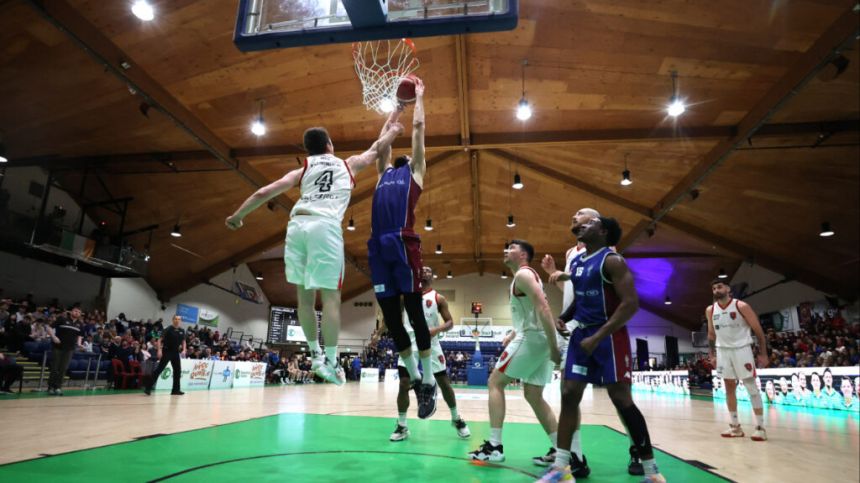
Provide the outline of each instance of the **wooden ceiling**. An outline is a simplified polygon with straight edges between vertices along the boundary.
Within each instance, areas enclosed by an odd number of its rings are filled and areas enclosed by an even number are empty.
[[[514,237],[530,239],[540,253],[562,255],[573,239],[567,230],[571,213],[586,205],[618,218],[626,232],[621,244],[637,277],[643,307],[685,327],[699,327],[700,309],[710,301],[706,283],[721,269],[731,273],[742,263],[752,262],[829,293],[855,298],[860,288],[857,221],[860,209],[860,65],[855,0],[676,2],[523,0],[519,27],[512,32],[416,39],[421,75],[427,85],[428,178],[418,213],[419,225],[429,216],[437,230],[424,233],[425,259],[439,271],[499,273],[503,242]],[[242,54],[232,44],[236,2],[193,0],[154,1],[158,17],[148,24],[133,17],[126,3],[84,0],[0,0],[0,132],[12,167],[38,164],[54,171],[66,188],[81,199],[132,196],[126,230],[159,224],[152,241],[149,283],[165,299],[247,260],[253,271],[264,272],[263,288],[273,304],[294,304],[295,292],[283,282],[283,263],[273,248],[282,244],[287,215],[297,193],[288,193],[248,217],[242,231],[224,230],[223,220],[251,192],[298,165],[302,131],[312,125],[326,125],[341,156],[367,148],[376,136],[383,120],[363,107],[348,44]],[[360,174],[349,213],[359,229],[345,233],[348,266],[345,299],[367,290],[366,249],[374,174]],[[675,121],[664,114],[673,70],[678,71],[680,95],[689,103],[688,111]],[[535,114],[527,123],[514,120],[513,109],[521,95],[521,60],[528,59],[524,87]],[[257,113],[257,99],[263,99],[268,134],[258,139],[247,128]],[[827,240],[816,236],[821,221],[832,222],[838,235]],[[618,184],[625,162],[635,183],[627,188]],[[525,190],[510,190],[512,172],[520,173]],[[179,220],[184,236],[174,240],[167,232]],[[833,59],[838,54],[849,63],[838,76]],[[514,230],[504,227],[509,212],[517,218]],[[141,249],[148,237],[139,234],[131,241]],[[90,213],[112,222],[106,211]],[[408,135],[395,146],[408,149]]]

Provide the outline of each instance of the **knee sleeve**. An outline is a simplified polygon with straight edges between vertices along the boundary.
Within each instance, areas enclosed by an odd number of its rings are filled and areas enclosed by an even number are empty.
[[[397,351],[401,352],[411,347],[411,341],[407,332],[403,325],[401,311],[399,296],[394,296],[378,299],[378,302],[383,313],[384,322],[395,344]]]
[[[755,409],[761,409],[763,406],[763,404],[760,392],[756,386],[754,378],[747,378],[742,381],[749,395],[752,407]]]
[[[429,330],[424,315],[422,304],[422,295],[418,292],[404,294],[404,305],[414,331],[417,346],[419,351],[430,350],[430,339]]]

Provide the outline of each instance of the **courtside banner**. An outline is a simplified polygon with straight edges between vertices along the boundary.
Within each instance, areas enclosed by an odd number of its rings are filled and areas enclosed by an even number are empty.
[[[251,363],[250,370],[249,387],[262,387],[265,385],[266,369],[267,363]]]
[[[844,410],[860,412],[860,370],[857,366],[843,367],[770,368],[756,370],[756,384],[764,402],[775,405],[793,406],[820,409]],[[726,395],[723,379],[718,376],[716,371],[712,371],[713,388],[712,392],[714,399],[725,399]],[[749,400],[749,394],[743,384],[738,384],[736,393],[739,400]]]
[[[370,383],[379,384],[379,370],[376,368],[362,368],[361,373],[361,378],[360,383]]]
[[[232,387],[235,368],[235,362],[229,361],[222,361],[213,361],[212,378],[211,376],[209,388],[213,389],[226,389]]]
[[[180,390],[184,391],[189,388],[190,376],[193,369],[194,362],[199,362],[191,359],[181,359],[181,367]],[[168,363],[160,375],[155,387],[156,390],[171,390],[173,382],[173,370],[172,365]]]
[[[661,394],[690,395],[688,371],[634,371],[632,379],[633,385],[633,389]]]
[[[185,359],[191,362],[192,366],[189,376],[187,387],[189,389],[209,389],[210,381],[212,374],[212,370],[215,362],[211,360],[203,360]],[[183,360],[183,367],[184,365],[185,360]]]
[[[253,363],[244,361],[235,361],[234,371],[233,388],[246,388],[250,386]]]

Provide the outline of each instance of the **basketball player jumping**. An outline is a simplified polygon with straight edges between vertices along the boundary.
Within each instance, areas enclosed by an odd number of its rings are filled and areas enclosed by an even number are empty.
[[[422,266],[420,240],[413,228],[415,219],[414,211],[422,190],[426,167],[424,143],[424,109],[423,104],[424,84],[414,77],[416,99],[413,113],[412,156],[400,156],[391,163],[390,144],[377,159],[378,180],[372,202],[371,237],[368,241],[369,264],[376,298],[383,314],[383,318],[401,359],[404,363],[418,400],[418,416],[423,420],[435,414],[437,386],[431,370],[431,339],[422,307],[421,280]],[[412,355],[412,345],[401,316],[401,298],[414,332],[416,343],[424,372],[419,372],[415,359]],[[401,110],[396,109],[385,124],[396,123]]]
[[[557,420],[550,406],[543,398],[543,387],[552,381],[553,365],[559,362],[560,356],[556,340],[556,327],[539,276],[528,264],[533,259],[534,249],[530,244],[521,240],[512,240],[505,252],[504,262],[514,275],[509,294],[513,329],[512,337],[504,349],[488,382],[490,423],[490,439],[484,442],[480,448],[470,453],[471,460],[498,462],[505,460],[502,441],[502,431],[505,415],[505,386],[517,378],[523,381],[524,396],[549,438],[553,447],[557,445]],[[571,438],[567,435],[568,447]]]
[[[737,413],[737,400],[736,391],[738,379],[742,381],[748,392],[755,417],[756,426],[751,437],[752,441],[766,441],[767,437],[763,420],[763,407],[761,394],[756,386],[755,377],[756,361],[762,369],[768,365],[766,339],[758,318],[749,304],[731,297],[729,285],[720,279],[716,279],[710,284],[715,304],[707,307],[705,312],[708,322],[708,333],[711,362],[717,369],[718,376],[723,377],[726,395],[726,402],[731,419],[730,428],[720,434],[725,438],[744,437]],[[753,355],[750,329],[757,335],[759,352],[757,358]]]
[[[572,232],[586,247],[586,251],[574,258],[570,266],[575,297],[573,302],[559,318],[565,323],[574,318],[578,323],[571,336],[564,368],[564,381],[556,458],[552,468],[540,481],[557,481],[572,480],[570,441],[580,421],[580,404],[584,390],[589,383],[606,385],[609,396],[636,446],[641,457],[647,482],[665,482],[657,468],[645,419],[633,401],[631,393],[631,372],[630,343],[625,325],[639,308],[633,277],[624,259],[609,248],[620,241],[621,229],[615,218],[576,215]]]
[[[422,272],[423,303],[422,308],[428,325],[431,338],[431,368],[443,397],[451,412],[452,425],[456,428],[458,436],[462,438],[469,438],[471,434],[467,425],[459,415],[456,404],[456,397],[448,375],[446,362],[439,338],[439,333],[448,331],[453,328],[453,319],[448,309],[447,300],[432,287],[434,273],[431,267],[424,266]],[[398,415],[398,421],[395,430],[390,437],[390,441],[401,441],[407,439],[410,434],[407,424],[407,412],[409,405],[410,377],[403,360],[398,360],[399,390],[397,399]],[[413,359],[417,350],[415,340],[414,331],[408,321],[407,314],[403,313],[403,323],[412,343]],[[439,325],[439,315],[442,316],[443,323]],[[423,367],[424,372],[429,368]]]
[[[302,168],[291,171],[280,179],[259,189],[241,204],[235,213],[226,219],[226,226],[232,230],[240,229],[247,215],[271,199],[295,186],[300,185],[301,196],[292,209],[287,229],[284,257],[287,281],[296,285],[298,297],[298,318],[308,342],[312,358],[312,370],[323,379],[341,386],[345,382],[344,371],[338,366],[337,345],[341,322],[341,289],[344,270],[344,247],[341,223],[355,185],[353,176],[372,164],[403,130],[402,124],[395,122],[386,124],[386,129],[366,152],[350,157],[345,161],[334,155],[334,148],[327,131],[319,126],[305,131],[303,142],[308,155]],[[320,293],[323,307],[322,334],[326,345],[324,353],[317,339],[317,326],[314,308],[317,289]]]

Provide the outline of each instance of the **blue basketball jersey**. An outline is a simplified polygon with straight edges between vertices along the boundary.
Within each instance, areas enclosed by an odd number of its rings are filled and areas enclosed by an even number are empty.
[[[415,219],[414,210],[422,191],[421,187],[416,183],[412,175],[411,169],[407,164],[398,168],[389,167],[384,171],[379,180],[373,197],[372,208],[372,234],[376,236],[390,232],[414,233],[413,227]]]
[[[590,255],[585,252],[577,255],[571,262],[569,270],[574,291],[574,311],[573,318],[583,326],[598,326],[606,323],[617,307],[620,301],[611,282],[604,277],[602,270],[605,259],[609,256],[621,256],[607,247],[605,247]]]

